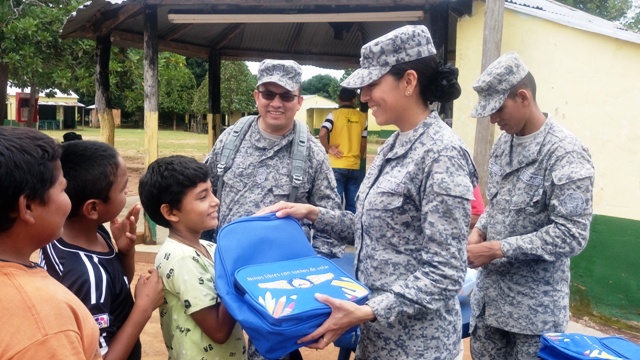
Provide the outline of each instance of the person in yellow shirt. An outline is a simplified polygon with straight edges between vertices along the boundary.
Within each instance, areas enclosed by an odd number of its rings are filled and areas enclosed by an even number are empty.
[[[355,198],[361,182],[360,171],[361,160],[366,158],[367,118],[363,112],[355,108],[356,91],[352,89],[342,88],[339,94],[339,108],[328,115],[321,127],[319,135],[319,139],[328,154],[330,164],[333,170],[337,185],[337,191],[345,205],[345,210],[355,213]]]

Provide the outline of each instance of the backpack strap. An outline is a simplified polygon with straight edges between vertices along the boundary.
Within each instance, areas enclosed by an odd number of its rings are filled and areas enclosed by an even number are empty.
[[[296,197],[303,180],[303,175],[306,169],[306,158],[307,138],[308,132],[306,124],[299,123],[298,121],[294,120],[294,130],[295,132],[291,152],[292,163],[291,170],[291,179],[292,177],[291,190],[289,196],[289,202],[295,202]]]
[[[221,199],[224,182],[223,178],[225,173],[230,167],[241,144],[249,129],[251,124],[257,119],[257,116],[254,115],[240,118],[233,127],[231,135],[225,142],[222,149],[219,163],[216,168],[218,173],[217,199]]]
[[[258,117],[254,115],[241,118],[236,123],[233,128],[230,136],[225,142],[222,149],[219,162],[217,166],[218,178],[217,197],[221,200],[224,183],[223,177],[225,173],[231,166],[238,150],[251,125]],[[308,142],[308,129],[306,125],[294,120],[294,137],[291,152],[292,164],[291,171],[292,185],[288,200],[294,202],[303,180],[303,175],[306,169],[306,154]]]

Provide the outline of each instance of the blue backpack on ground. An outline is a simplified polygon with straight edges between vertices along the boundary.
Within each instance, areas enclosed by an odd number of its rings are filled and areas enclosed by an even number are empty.
[[[640,346],[622,337],[617,336],[603,337],[590,336],[576,333],[549,333],[542,335],[541,340],[542,345],[538,355],[541,359],[550,360],[583,360],[604,359],[635,360],[640,359]]]
[[[262,356],[268,359],[277,359],[306,344],[296,344],[299,339],[311,333],[327,319],[331,312],[330,308],[315,299],[314,294],[321,293],[362,304],[366,301],[369,290],[327,259],[316,255],[298,221],[292,218],[278,218],[273,214],[241,218],[222,227],[218,235],[215,257],[215,285],[218,293],[231,315],[238,321]]]

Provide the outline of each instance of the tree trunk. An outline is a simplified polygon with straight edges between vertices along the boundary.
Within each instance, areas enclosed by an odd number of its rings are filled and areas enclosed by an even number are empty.
[[[172,116],[173,116],[173,130],[176,131],[177,129],[176,122],[177,124],[177,114],[174,113]]]
[[[96,89],[95,102],[96,110],[100,124],[101,129],[100,134],[101,141],[114,146],[114,137],[115,127],[113,113],[110,104],[109,62],[111,45],[110,34],[102,36],[98,36],[96,40],[96,50],[95,52],[97,61],[96,70]]]
[[[0,126],[4,125],[4,120],[9,118],[7,110],[7,92],[8,82],[9,64],[4,62],[0,62]],[[7,113],[5,117],[5,112]]]
[[[144,117],[145,143],[145,168],[158,158],[158,69],[158,23],[157,6],[153,5],[146,5],[144,9],[144,21],[143,25],[144,33]],[[145,225],[144,244],[156,244],[155,231],[150,231],[152,226],[145,217]]]
[[[208,92],[209,96],[208,101],[208,112],[207,116],[208,124],[208,149],[212,148],[217,138],[220,134],[221,108],[221,89],[220,85],[221,81],[221,56],[219,52],[211,50],[209,54],[208,75]]]
[[[32,83],[31,85],[30,83],[30,91],[28,111],[27,124],[26,122],[27,127],[34,128],[36,124],[33,120],[34,116],[35,115],[37,110],[36,103],[36,98],[38,93],[38,89],[36,84]]]

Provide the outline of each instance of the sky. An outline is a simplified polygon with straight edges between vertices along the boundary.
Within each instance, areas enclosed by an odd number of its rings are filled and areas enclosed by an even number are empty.
[[[334,77],[339,80],[343,74],[343,70],[326,69],[308,65],[303,65],[302,68],[303,69],[302,78],[303,81],[307,80],[316,75],[321,74],[326,74]],[[258,62],[246,62],[251,73],[256,74],[259,64]]]

